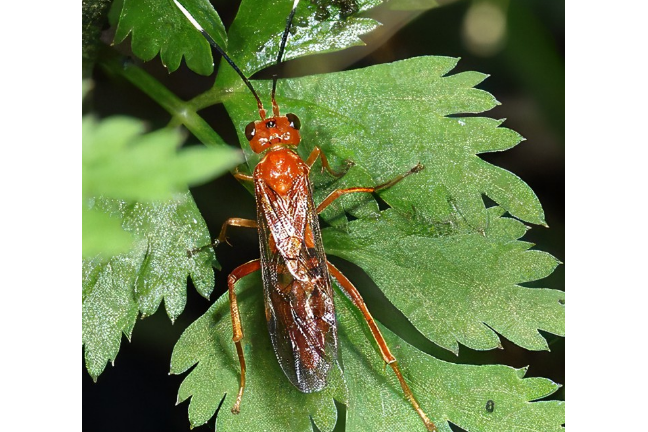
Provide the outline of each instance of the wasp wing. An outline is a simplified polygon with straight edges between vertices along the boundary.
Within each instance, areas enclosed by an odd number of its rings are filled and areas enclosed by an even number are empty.
[[[255,183],[266,316],[270,335],[279,364],[288,378],[300,391],[307,393],[320,390],[326,385],[328,372],[337,359],[337,341],[336,322],[333,295],[316,212],[312,197],[312,187],[305,168],[306,175],[297,176],[289,190],[283,194],[277,193],[261,179],[255,177]]]

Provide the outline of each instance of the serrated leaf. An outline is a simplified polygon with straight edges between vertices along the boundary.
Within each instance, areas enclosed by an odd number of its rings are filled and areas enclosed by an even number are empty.
[[[114,362],[120,347],[122,332],[129,339],[138,314],[137,304],[133,298],[132,285],[137,268],[136,261],[128,256],[118,256],[107,262],[99,258],[83,260],[83,270],[82,343],[85,349],[85,361],[88,372],[95,381],[103,371],[107,362]]]
[[[547,253],[529,249],[531,245],[517,240],[526,230],[523,224],[510,218],[499,218],[497,208],[489,211],[489,223],[484,235],[467,229],[442,232],[414,218],[391,209],[383,212],[378,219],[357,220],[350,223],[347,231],[323,229],[323,237],[327,253],[341,257],[353,262],[366,271],[386,296],[424,335],[437,344],[457,354],[460,343],[473,349],[486,350],[500,346],[498,333],[520,346],[533,350],[549,349],[538,329],[564,336],[564,292],[555,290],[523,287],[518,284],[544,278],[553,272],[559,262]]]
[[[204,75],[210,75],[213,71],[213,58],[209,44],[185,17],[172,0],[123,0],[123,4],[119,18],[115,35],[115,43],[121,43],[130,33],[132,37],[131,44],[134,54],[145,61],[150,60],[159,53],[163,64],[167,67],[170,73],[177,70],[183,57],[188,67],[195,72]],[[207,0],[182,0],[181,3],[220,46],[226,47],[226,32],[219,16]]]
[[[542,378],[523,379],[524,373],[511,367],[499,365],[476,366],[447,363],[420,352],[381,326],[381,330],[422,408],[436,425],[439,432],[451,432],[448,421],[470,432],[533,431],[543,432],[564,430],[561,426],[565,421],[564,402],[558,401],[529,402],[551,395],[561,386]],[[346,428],[347,432],[376,431],[423,431],[424,427],[407,400],[403,397],[399,383],[389,368],[385,368],[363,318],[345,297],[338,296],[336,303],[345,376],[349,391]],[[495,408],[491,414],[485,409],[488,400],[493,400]]]
[[[211,243],[210,235],[191,194],[187,192],[167,202],[139,203],[130,204],[116,201],[104,200],[97,205],[107,211],[118,206],[123,222],[123,226],[126,231],[133,233],[137,240],[133,250],[141,259],[137,273],[137,281],[134,287],[134,294],[140,310],[144,316],[152,315],[164,299],[167,314],[172,321],[183,311],[186,301],[186,278],[190,276],[198,292],[207,299],[211,295],[214,275],[212,265],[217,265],[214,253],[209,247],[201,249],[188,255],[188,251],[194,251]]]
[[[247,367],[246,388],[240,415],[234,415],[229,412],[238,388],[239,366],[231,335],[232,330],[227,296],[223,295],[208,311],[185,331],[174,349],[171,366],[172,374],[182,373],[195,366],[182,383],[178,397],[179,403],[190,398],[189,415],[192,426],[203,424],[213,416],[223,396],[228,393],[216,419],[218,431],[251,430],[302,432],[312,430],[309,415],[322,432],[332,431],[335,421],[333,398],[348,404],[346,430],[350,432],[401,430],[424,430],[423,424],[403,395],[399,384],[390,368],[385,368],[376,346],[362,317],[344,296],[336,295],[336,300],[341,356],[344,367],[344,382],[337,376],[321,393],[303,394],[292,387],[283,374],[272,351],[265,321],[259,275],[252,275],[241,280],[237,286],[239,305],[245,337],[243,341]],[[558,401],[529,403],[553,393],[560,387],[547,379],[537,378],[523,379],[524,372],[505,366],[481,366],[459,365],[443,362],[420,352],[383,328],[384,335],[419,401],[440,430],[449,432],[448,420],[470,431],[560,431],[564,418],[564,404]],[[495,408],[492,413],[484,409],[488,400],[494,401]]]
[[[187,279],[189,275],[199,293],[208,299],[213,287],[214,276],[212,265],[217,265],[212,248],[205,248],[188,256],[187,252],[211,243],[210,234],[190,194],[187,192],[168,202],[132,203],[104,198],[95,200],[94,207],[105,213],[121,218],[123,228],[135,238],[129,252],[108,259],[97,258],[83,261],[83,340],[88,371],[95,378],[101,373],[107,361],[113,361],[118,351],[121,331],[129,337],[139,310],[145,316],[153,314],[164,299],[166,313],[174,321],[185,307]]]
[[[316,145],[321,147],[336,168],[346,159],[356,162],[350,173],[334,185],[340,187],[380,184],[406,171],[420,161],[425,167],[423,171],[380,193],[381,197],[392,206],[408,211],[413,207],[430,220],[438,220],[436,208],[450,202],[476,231],[485,231],[488,219],[482,195],[487,195],[515,217],[536,224],[544,224],[544,214],[536,195],[524,182],[512,173],[483,161],[477,154],[504,150],[514,146],[523,139],[514,131],[500,127],[501,121],[480,117],[457,117],[463,113],[479,113],[493,108],[498,102],[487,92],[473,88],[487,76],[474,72],[464,72],[449,76],[445,75],[456,65],[457,59],[444,57],[422,57],[357,70],[284,80],[279,83],[278,100],[283,113],[294,112],[300,117],[302,125],[302,143],[300,152],[304,157]],[[255,117],[255,104],[248,94],[243,93],[226,101],[226,106],[235,123],[245,150],[247,143],[242,133],[246,124]],[[270,93],[270,83],[258,81],[253,83],[260,94]],[[247,159],[253,163],[258,159],[247,150]]]

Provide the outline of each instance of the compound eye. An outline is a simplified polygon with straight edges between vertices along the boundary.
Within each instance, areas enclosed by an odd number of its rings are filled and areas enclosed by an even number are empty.
[[[286,115],[286,116],[290,123],[291,127],[297,130],[299,130],[301,126],[301,123],[299,119],[295,114],[291,113],[290,113]]]
[[[245,135],[249,142],[250,141],[251,141],[255,135],[255,122],[251,122],[246,126],[245,131]]]

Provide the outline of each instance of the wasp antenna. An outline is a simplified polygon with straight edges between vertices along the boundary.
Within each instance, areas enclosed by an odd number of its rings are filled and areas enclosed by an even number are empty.
[[[293,6],[291,11],[286,21],[286,26],[283,33],[279,51],[276,64],[279,65],[282,59],[291,25],[292,25],[292,21],[296,12],[296,9],[298,5],[300,0],[294,0]]]
[[[296,10],[300,0],[295,0],[291,11],[287,19],[285,28],[282,37],[276,64],[278,65],[281,63],[285,48],[288,36]],[[275,98],[277,82],[277,75],[273,75],[273,84],[271,96],[273,111],[274,116],[279,116],[279,109]]]
[[[277,74],[273,74],[273,84],[271,96],[272,106],[274,118],[280,115],[279,110],[279,108],[275,98],[276,88],[278,76]]]
[[[225,52],[184,7],[183,5],[176,0],[174,2],[178,8],[198,31],[202,34],[209,43],[230,65],[241,78],[252,93],[257,101],[258,108],[262,119],[265,119],[265,112],[261,100],[248,79],[233,61]]]

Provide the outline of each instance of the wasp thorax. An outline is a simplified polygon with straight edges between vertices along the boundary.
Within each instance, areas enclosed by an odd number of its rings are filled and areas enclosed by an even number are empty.
[[[294,114],[290,113],[285,116],[278,116],[252,122],[247,125],[245,129],[245,135],[249,142],[252,149],[255,153],[260,153],[273,146],[295,146],[299,144],[301,139],[299,131],[301,124],[299,118]]]

